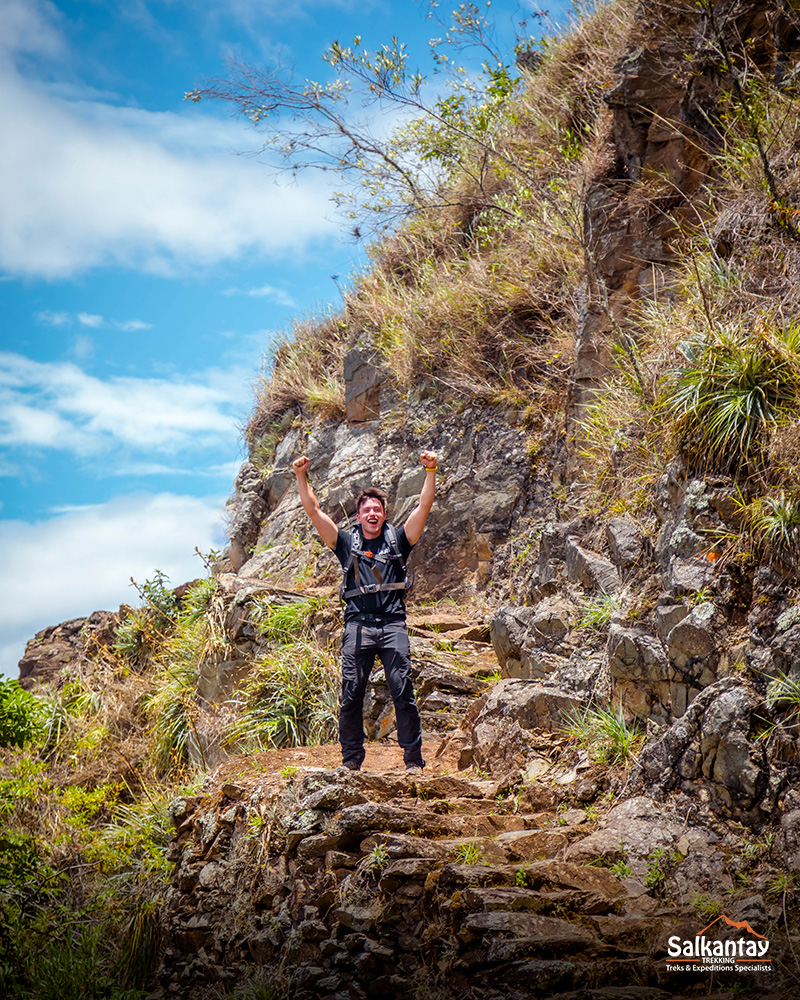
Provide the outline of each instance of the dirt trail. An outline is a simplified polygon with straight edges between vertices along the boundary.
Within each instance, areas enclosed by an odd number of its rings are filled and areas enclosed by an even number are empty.
[[[337,768],[341,763],[341,751],[338,744],[326,744],[317,746],[289,748],[233,756],[224,761],[214,773],[211,779],[215,785],[227,781],[241,784],[262,776],[275,774],[290,766],[299,770]],[[366,757],[362,770],[367,773],[382,774],[404,774],[403,750],[395,743],[369,743],[365,745]],[[423,741],[423,756],[426,761],[425,776],[444,774],[444,765],[433,758],[439,744],[438,740]]]

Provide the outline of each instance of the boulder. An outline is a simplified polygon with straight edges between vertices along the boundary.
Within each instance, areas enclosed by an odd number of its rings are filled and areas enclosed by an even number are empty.
[[[542,728],[551,730],[558,727],[564,714],[583,704],[583,699],[571,693],[531,681],[505,679],[493,686],[475,724],[509,720],[513,720],[524,729]]]
[[[716,650],[721,641],[720,628],[717,618],[715,606],[710,602],[706,602],[694,608],[671,629],[667,637],[668,652],[671,661],[679,667],[684,667],[692,661],[708,659]]]
[[[620,585],[619,573],[617,567],[611,562],[600,555],[582,547],[575,538],[570,536],[565,541],[565,565],[567,578],[572,582],[578,583],[590,590],[600,590],[609,594],[616,593]]]
[[[688,605],[680,603],[674,603],[668,595],[663,595],[665,598],[665,603],[659,603],[656,609],[656,623],[660,637],[665,640],[672,629],[680,622],[690,614],[691,609]]]
[[[627,518],[611,518],[606,526],[606,538],[611,556],[614,563],[619,569],[628,569],[640,563],[642,559],[644,550],[644,535],[640,527],[633,521]]]
[[[120,615],[107,611],[96,611],[87,617],[73,619],[45,629],[37,633],[34,638],[27,642],[24,654],[19,663],[19,679],[22,687],[30,689],[35,682],[63,682],[68,671],[77,667],[85,659],[88,648],[94,645],[113,645],[115,638],[114,630]]]
[[[684,827],[681,817],[645,796],[639,796],[627,800],[614,807],[603,820],[601,828],[571,845],[566,852],[567,861],[588,864],[600,859],[607,863],[619,861],[628,861],[635,876],[641,877],[647,872],[647,860],[655,848],[663,850],[669,847],[679,839]]]
[[[712,701],[701,719],[700,742],[701,771],[704,778],[722,786],[734,801],[753,805],[760,799],[766,789],[767,773],[764,748],[751,738],[752,713],[761,700],[751,689],[739,687],[725,691]]]
[[[642,719],[650,718],[667,721],[676,695],[673,673],[662,645],[658,639],[642,627],[633,628],[614,623],[610,626],[606,649],[613,704],[621,706],[627,716]],[[685,697],[682,703],[685,708]]]
[[[503,676],[525,679],[542,679],[561,666],[572,650],[570,639],[570,616],[573,605],[560,598],[545,598],[534,607],[522,607],[514,605],[506,605],[499,608],[491,622],[490,633],[492,642]]]
[[[740,813],[750,811],[763,797],[768,785],[768,770],[763,743],[751,736],[753,711],[760,701],[757,695],[737,678],[728,676],[717,681],[698,694],[684,715],[665,730],[659,739],[647,745],[640,753],[637,765],[630,774],[629,782],[631,789],[646,789],[651,795],[660,796],[677,786],[690,794],[696,794],[698,787],[706,787],[715,805]]]

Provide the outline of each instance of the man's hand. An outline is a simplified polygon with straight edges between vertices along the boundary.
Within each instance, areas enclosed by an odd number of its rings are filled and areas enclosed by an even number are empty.
[[[293,468],[296,475],[306,475],[310,466],[310,459],[306,456],[300,456],[293,461]]]
[[[428,470],[435,470],[437,466],[437,454],[431,451],[425,450],[420,455],[420,459],[424,467]]]

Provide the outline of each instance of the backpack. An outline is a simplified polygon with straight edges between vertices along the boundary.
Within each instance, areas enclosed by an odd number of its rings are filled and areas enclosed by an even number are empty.
[[[359,561],[365,555],[364,540],[361,526],[357,525],[356,530],[352,533],[353,543],[348,559],[343,568],[343,580],[340,592],[340,600],[345,601],[358,596],[396,590],[409,590],[412,582],[408,577],[406,570],[406,563],[400,551],[396,530],[393,525],[385,523],[383,529],[384,539],[388,546],[390,552],[371,557],[377,563],[388,563],[392,560],[398,560],[402,566],[403,581],[394,583],[385,583],[377,565],[372,565],[368,567],[372,574],[376,578],[376,582],[362,583]],[[352,567],[354,574],[355,588],[347,589],[347,577]]]

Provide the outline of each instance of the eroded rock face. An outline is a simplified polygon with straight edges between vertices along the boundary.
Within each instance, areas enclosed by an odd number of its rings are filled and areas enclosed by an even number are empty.
[[[118,622],[118,614],[106,611],[97,611],[85,618],[73,619],[40,631],[35,637],[27,642],[25,652],[19,663],[19,679],[22,686],[29,688],[36,682],[51,682],[57,685],[64,672],[77,667],[87,655],[87,650],[97,648],[97,644],[110,645],[114,640],[114,628]]]
[[[570,633],[572,620],[575,615],[575,607],[565,598],[546,598],[533,607],[501,606],[492,619],[490,630],[493,647],[503,676],[525,679],[540,679],[546,677],[565,663],[573,652],[576,644]]]
[[[255,967],[288,983],[298,1000],[317,1000],[343,991],[374,1000],[410,1000],[430,988],[430,971],[446,960],[449,977],[437,987],[440,996],[456,999],[479,983],[481,1000],[503,1000],[523,988],[525,997],[575,999],[603,961],[604,977],[626,984],[634,966],[637,996],[680,987],[680,981],[664,978],[663,959],[668,935],[691,936],[699,930],[698,914],[679,901],[697,891],[718,895],[734,886],[722,830],[686,820],[686,811],[641,794],[618,803],[594,826],[583,809],[558,809],[559,793],[551,778],[523,783],[512,796],[503,782],[442,775],[409,780],[403,775],[312,770],[289,779],[261,775],[258,785],[224,783],[206,795],[180,799],[170,808],[176,830],[170,853],[177,866],[167,895],[164,919],[168,944],[159,974],[166,995],[202,996],[243,978]],[[753,894],[726,905],[726,913],[762,927],[768,915],[763,897]],[[798,809],[795,801],[786,812],[783,838],[787,851],[797,850]],[[788,950],[781,934],[771,934],[771,951],[776,957]]]
[[[659,739],[645,747],[631,776],[631,786],[662,795],[676,787],[688,792],[704,789],[718,809],[736,815],[747,815],[761,806],[769,784],[769,771],[764,744],[755,736],[753,713],[761,701],[757,694],[734,676],[717,681],[699,693],[683,716],[666,729]],[[769,801],[764,801],[763,809],[771,809]]]
[[[641,527],[629,518],[614,517],[608,521],[605,528],[607,541],[612,560],[617,567],[621,570],[629,569],[641,563],[645,553],[647,541]]]
[[[565,541],[565,566],[567,578],[572,582],[581,584],[588,590],[598,590],[608,594],[616,593],[620,585],[619,573],[614,564],[597,553],[584,548],[570,535]]]

